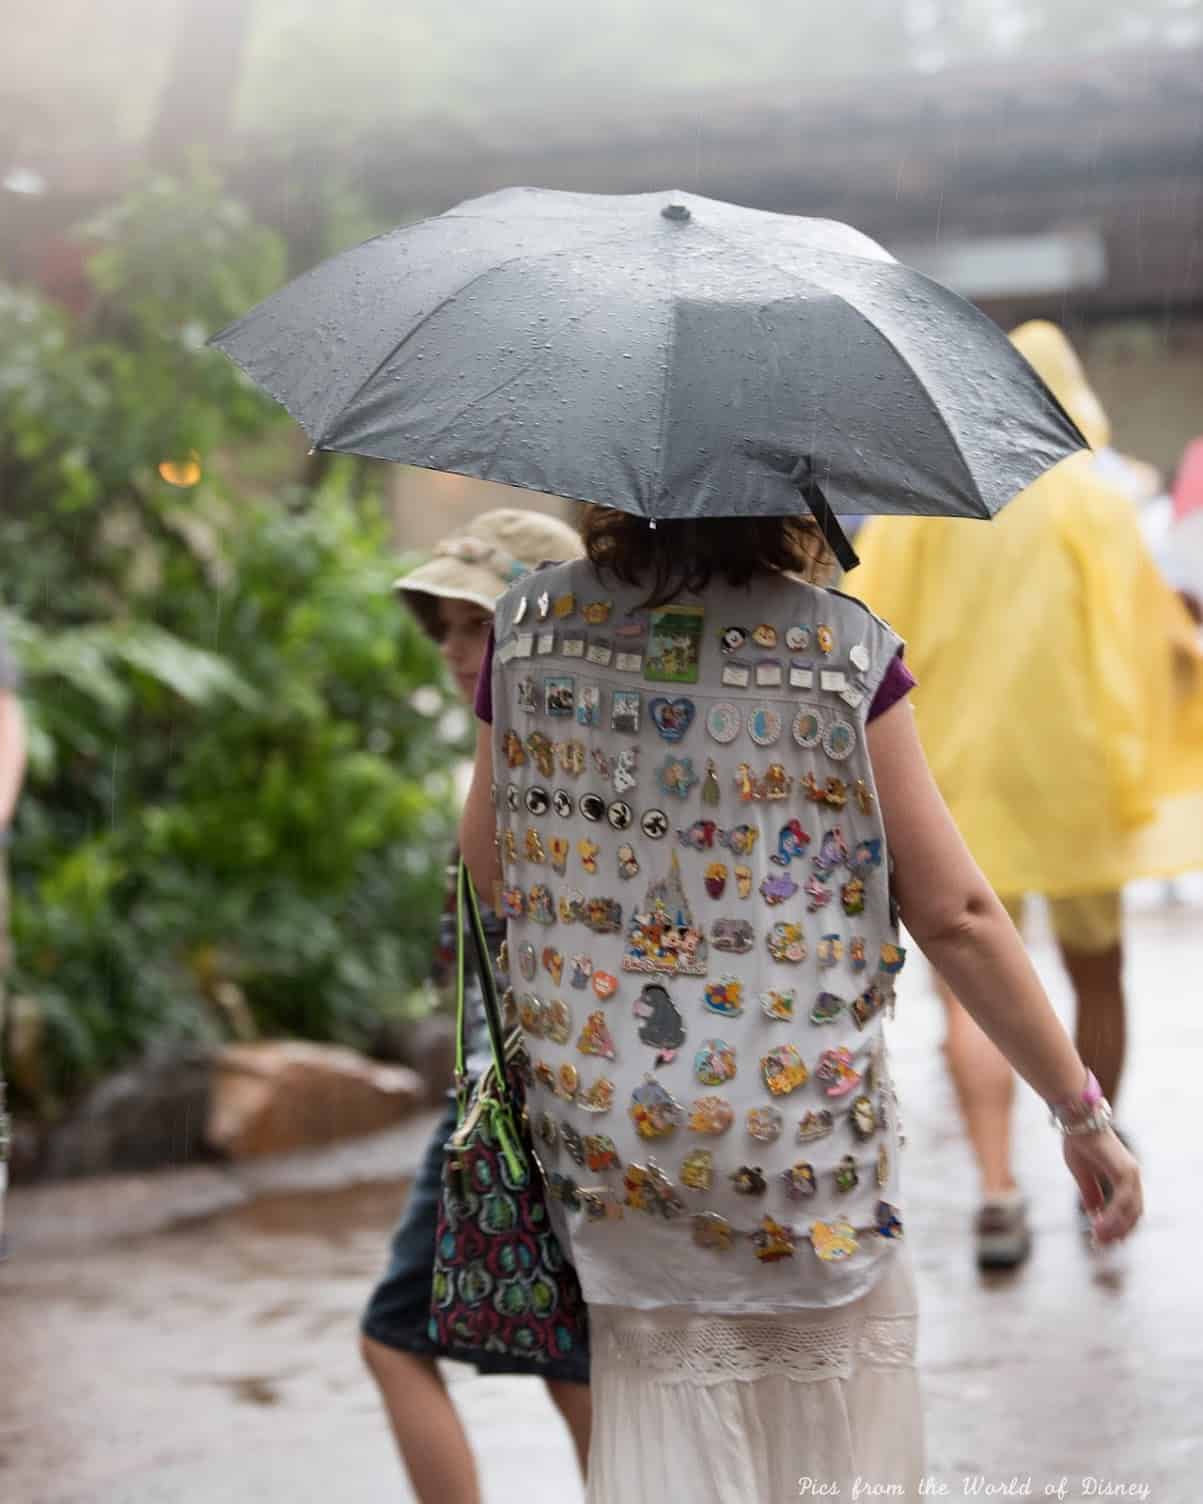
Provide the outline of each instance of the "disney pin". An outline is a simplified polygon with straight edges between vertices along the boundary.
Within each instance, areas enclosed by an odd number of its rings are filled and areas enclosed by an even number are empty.
[[[551,600],[548,591],[543,591],[538,596],[536,600],[536,613],[538,621],[546,621],[550,610]]]
[[[704,1006],[710,1011],[727,1018],[739,1016],[743,1010],[743,985],[737,978],[730,976],[708,983],[704,990],[703,998]]]
[[[816,1025],[821,1025],[833,1022],[845,1011],[847,1005],[844,1000],[834,993],[824,991],[819,993],[818,997],[809,1014],[810,1022]]]
[[[742,718],[738,707],[730,701],[718,701],[711,705],[706,717],[706,731],[716,743],[726,744],[735,740],[742,726]]]
[[[796,743],[805,750],[818,746],[822,738],[823,730],[822,720],[816,711],[803,707],[795,715],[791,728],[791,733]]]
[[[669,743],[680,742],[691,727],[696,711],[692,701],[684,697],[672,699],[662,696],[655,696],[648,702],[648,712],[659,735]]]
[[[792,1199],[799,1200],[807,1198],[815,1194],[817,1183],[813,1166],[809,1162],[799,1161],[784,1170],[782,1176],[787,1195]]]
[[[761,1220],[758,1230],[751,1236],[756,1258],[763,1263],[771,1263],[794,1257],[796,1240],[795,1235],[791,1230],[766,1214]]]
[[[591,1086],[578,1088],[576,1104],[580,1109],[591,1113],[602,1114],[610,1110],[613,1104],[615,1089],[614,1082],[604,1076],[598,1078]]]
[[[834,892],[816,876],[812,875],[804,885],[804,892],[807,899],[808,912],[814,913],[826,906],[831,900]]]
[[[557,817],[563,819],[571,818],[575,808],[575,802],[573,796],[565,789],[561,787],[554,790],[552,796],[552,810]]]
[[[876,1182],[879,1188],[883,1188],[888,1184],[890,1167],[888,1151],[885,1142],[879,1145],[876,1159],[875,1172]]]
[[[770,861],[779,866],[788,866],[793,859],[801,856],[812,839],[797,819],[791,819],[781,829],[778,836],[776,852],[770,854]]]
[[[578,890],[570,889],[561,895],[558,904],[558,912],[561,923],[568,924],[579,922],[584,916],[584,895]]]
[[[841,887],[841,902],[846,915],[853,917],[863,914],[865,906],[865,886],[863,880],[859,877],[853,877]]]
[[[624,794],[635,788],[637,781],[639,748],[635,746],[621,748],[612,764],[612,786],[616,794]]]
[[[648,1165],[629,1164],[624,1174],[625,1205],[633,1209],[669,1219],[678,1215],[685,1208],[682,1199],[654,1161],[649,1159]]]
[[[720,1085],[734,1077],[736,1072],[736,1050],[723,1039],[709,1038],[704,1040],[695,1055],[694,1068],[696,1078],[702,1085]]]
[[[780,1136],[782,1129],[782,1115],[778,1109],[770,1104],[749,1109],[746,1115],[745,1124],[748,1134],[757,1141],[767,1143],[776,1141]]]
[[[616,900],[606,897],[586,899],[582,918],[587,928],[596,933],[605,934],[618,932],[622,927],[622,906]]]
[[[529,603],[526,596],[522,596],[519,600],[512,619],[512,626],[519,626],[526,618],[528,611]]]
[[[596,793],[588,793],[581,796],[578,802],[578,809],[584,818],[594,823],[600,822],[606,815],[606,804],[604,799]]]
[[[613,656],[613,649],[609,638],[598,637],[590,641],[585,655],[586,661],[591,664],[604,667],[609,666]]]
[[[601,690],[598,686],[586,685],[581,687],[577,697],[576,710],[576,721],[578,725],[589,727],[597,727],[600,723]]]
[[[691,1131],[710,1136],[720,1135],[729,1129],[734,1119],[734,1113],[730,1103],[725,1098],[718,1096],[706,1096],[695,1099],[691,1105],[687,1125]]]
[[[579,953],[572,958],[569,982],[571,987],[578,990],[584,990],[588,985],[593,972],[593,963],[589,956]]]
[[[840,827],[834,827],[825,832],[819,850],[812,858],[812,865],[815,872],[821,876],[827,876],[849,858],[848,846]]]
[[[606,1134],[590,1134],[584,1136],[583,1143],[585,1154],[586,1167],[592,1172],[599,1173],[621,1168],[621,1163],[614,1140]]]
[[[753,877],[752,869],[745,864],[737,864],[734,870],[738,895],[741,900],[746,900],[751,896]]]
[[[567,839],[557,836],[552,836],[549,840],[550,861],[553,869],[557,874],[562,875],[566,872],[567,863],[571,845]],[[553,794],[553,808],[557,796]],[[560,813],[558,807],[555,812]]]
[[[649,1075],[632,1093],[629,1115],[639,1136],[648,1139],[663,1137],[673,1132],[684,1118],[684,1112],[680,1105],[663,1086]]]
[[[533,714],[537,711],[536,690],[535,681],[530,677],[519,678],[516,684],[516,698],[518,708],[524,712]]]
[[[667,815],[659,809],[650,809],[641,816],[640,827],[644,835],[650,839],[657,840],[662,839],[669,829],[669,821]]]
[[[539,865],[545,861],[545,855],[540,833],[533,828],[528,828],[525,833],[524,844],[524,860]]]
[[[741,626],[729,626],[721,630],[719,638],[720,652],[725,656],[730,656],[742,651],[746,647],[748,640],[748,634],[747,629]]]
[[[610,726],[612,731],[622,734],[635,735],[639,733],[641,720],[641,691],[614,690],[612,697]]]
[[[827,1096],[835,1098],[844,1097],[861,1083],[861,1074],[852,1066],[852,1054],[846,1046],[840,1046],[824,1050],[815,1068],[816,1080],[824,1082]]]
[[[707,758],[706,763],[706,770],[703,781],[701,793],[701,802],[708,807],[714,807],[719,805],[721,801],[721,789],[716,766],[713,759]]]
[[[766,876],[761,882],[759,891],[766,904],[772,907],[788,901],[798,890],[798,885],[787,872]]]
[[[782,733],[782,718],[778,711],[770,706],[761,706],[753,709],[749,714],[747,722],[748,735],[756,745],[766,747],[774,744],[779,740]]]
[[[736,1193],[749,1196],[758,1196],[764,1194],[768,1186],[761,1168],[743,1165],[729,1175],[732,1188]]]
[[[824,1262],[839,1262],[851,1257],[859,1248],[855,1228],[845,1219],[838,1219],[830,1223],[818,1220],[810,1228],[810,1239],[817,1257]]]
[[[796,997],[794,990],[768,990],[760,994],[761,1012],[767,1017],[775,1021],[793,1022]]]
[[[697,1246],[716,1252],[724,1252],[731,1249],[733,1238],[733,1229],[729,1221],[718,1213],[704,1212],[694,1216],[691,1223],[693,1240]]]
[[[634,1015],[639,1021],[637,1034],[641,1042],[658,1050],[655,1060],[656,1066],[671,1063],[685,1038],[684,1020],[665,987],[659,983],[646,983],[632,1007]]]
[[[798,964],[806,959],[807,949],[802,925],[795,922],[779,921],[773,925],[766,936],[766,944],[772,960],[786,964]]]
[[[537,967],[537,954],[535,946],[530,942],[524,942],[519,945],[517,954],[520,973],[523,979],[530,981],[535,978]]]
[[[562,772],[572,777],[578,777],[585,771],[585,744],[576,738],[557,743],[555,749],[558,762]]]
[[[668,756],[656,771],[657,784],[662,793],[685,799],[699,780],[690,757]]]
[[[558,986],[561,980],[563,971],[563,955],[556,947],[548,946],[543,949],[541,957],[542,966],[552,978],[553,982]]]
[[[845,1194],[855,1189],[859,1183],[859,1174],[855,1158],[851,1155],[846,1155],[841,1158],[839,1165],[832,1172],[836,1190]]]
[[[711,944],[718,951],[731,954],[746,954],[753,949],[755,934],[752,924],[744,920],[723,916],[712,924],[710,935]]]
[[[851,968],[854,973],[864,972],[866,965],[866,942],[864,936],[853,936],[849,941],[848,954]]]
[[[834,631],[827,625],[821,624],[816,627],[816,640],[819,651],[825,656],[830,656],[835,648],[836,641]]]
[[[619,878],[623,880],[629,880],[637,875],[640,869],[638,860],[633,846],[627,842],[618,846],[616,853],[617,870]]]
[[[525,806],[529,813],[537,817],[545,815],[550,807],[550,797],[545,788],[538,785],[533,785],[526,791],[525,800]]]
[[[833,932],[821,936],[816,948],[816,960],[820,969],[829,969],[837,965],[843,957],[843,941],[839,934]]]
[[[902,1224],[896,1208],[884,1200],[879,1200],[875,1207],[875,1230],[878,1235],[884,1238],[901,1239],[903,1235]]]
[[[902,971],[906,958],[906,949],[891,942],[883,942],[880,947],[879,964],[879,971],[887,975],[895,975]]]
[[[585,872],[590,875],[596,875],[598,868],[597,860],[600,850],[597,843],[587,838],[583,838],[577,841],[577,849]]]
[[[854,1132],[859,1139],[866,1140],[874,1135],[878,1127],[877,1115],[871,1097],[862,1093],[853,1100],[849,1114],[849,1121]]]
[[[792,1044],[776,1046],[760,1059],[761,1069],[766,1088],[775,1096],[786,1095],[803,1086],[809,1078],[809,1073],[797,1049]]]
[[[713,1178],[713,1156],[710,1150],[703,1148],[695,1148],[688,1152],[682,1162],[680,1170],[680,1181],[686,1188],[701,1191],[707,1191],[711,1189]]]
[[[571,1015],[567,1005],[558,997],[546,1003],[544,1009],[544,1037],[556,1044],[565,1045],[569,1041],[571,1029]]]
[[[617,831],[626,830],[631,824],[634,817],[631,805],[624,800],[614,800],[607,806],[606,815],[607,821],[611,828]]]
[[[707,895],[714,900],[721,899],[725,890],[728,876],[728,869],[726,864],[722,862],[710,862],[704,872],[704,884]]]
[[[812,1142],[829,1136],[834,1128],[834,1119],[830,1109],[807,1110],[800,1121],[797,1132],[798,1142]]]
[[[608,1027],[605,1013],[601,1010],[596,1010],[588,1015],[577,1041],[577,1047],[582,1053],[601,1057],[613,1061],[616,1057],[614,1043]]]
[[[850,756],[856,745],[856,733],[851,723],[841,718],[836,718],[824,731],[822,741],[823,749],[830,758],[838,761],[843,760]]]
[[[807,650],[810,646],[811,636],[809,628],[800,624],[796,624],[788,628],[785,634],[785,644],[788,649],[795,652]]]
[[[582,614],[586,622],[590,625],[602,625],[608,622],[612,611],[612,601],[606,600],[597,600],[585,604],[582,609]]]

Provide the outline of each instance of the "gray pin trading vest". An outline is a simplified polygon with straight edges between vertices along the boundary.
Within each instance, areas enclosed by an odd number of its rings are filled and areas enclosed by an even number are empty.
[[[778,575],[640,611],[643,590],[621,586],[578,561],[542,569],[510,590],[497,606],[493,685],[493,754],[507,930],[508,977],[530,1054],[529,1111],[556,1227],[576,1264],[587,1301],[632,1306],[686,1305],[726,1312],[830,1306],[857,1298],[874,1284],[899,1235],[898,1123],[881,1028],[902,958],[888,890],[888,859],[865,741],[865,714],[900,640],[856,600]]]

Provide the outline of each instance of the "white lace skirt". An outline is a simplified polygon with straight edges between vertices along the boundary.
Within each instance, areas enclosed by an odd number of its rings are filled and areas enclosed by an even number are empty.
[[[660,1504],[677,1499],[693,1504],[782,1504],[794,1498],[853,1498],[853,1484],[860,1478],[862,1499],[875,1497],[869,1486],[894,1485],[876,1497],[916,1499],[924,1464],[922,1419],[916,1367],[917,1309],[909,1249],[903,1243],[871,1293],[845,1306],[759,1316],[709,1314],[682,1308],[641,1309],[590,1306],[593,1431],[589,1463],[588,1504]]]

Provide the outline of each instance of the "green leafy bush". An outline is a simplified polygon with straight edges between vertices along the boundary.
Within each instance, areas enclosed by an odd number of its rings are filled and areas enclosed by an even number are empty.
[[[215,1035],[229,1025],[232,1006],[262,1031],[369,1043],[384,1015],[405,1009],[426,972],[452,822],[452,765],[468,720],[441,691],[437,651],[398,607],[389,586],[395,573],[380,502],[351,494],[348,469],[335,467],[318,491],[270,478],[264,455],[289,458],[290,429],[222,358],[201,349],[208,333],[259,297],[280,275],[280,248],[205,181],[151,184],[95,227],[104,249],[93,264],[98,297],[90,316],[74,323],[33,296],[0,287],[0,553],[7,562],[5,623],[23,665],[32,759],[13,846],[15,972],[11,986],[34,1000],[45,1024],[45,1108],[157,1040]],[[184,490],[161,479],[159,462],[183,457],[201,476]]]

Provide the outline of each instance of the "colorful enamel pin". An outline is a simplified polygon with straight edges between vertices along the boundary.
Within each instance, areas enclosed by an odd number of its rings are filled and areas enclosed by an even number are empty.
[[[827,1096],[835,1098],[844,1097],[861,1083],[861,1074],[852,1066],[852,1053],[844,1046],[824,1050],[815,1068],[816,1079],[824,1083]]]
[[[831,1223],[816,1221],[810,1228],[810,1238],[817,1257],[824,1262],[836,1262],[845,1260],[857,1252],[859,1246],[854,1227],[844,1218]]]
[[[648,1077],[633,1091],[629,1113],[636,1130],[642,1138],[651,1139],[667,1136],[675,1130],[684,1117],[683,1109],[663,1086],[652,1078]]]
[[[720,1085],[734,1077],[736,1073],[736,1049],[720,1038],[710,1038],[703,1041],[695,1055],[694,1066],[696,1079],[703,1085]]]
[[[719,1135],[729,1130],[734,1118],[733,1108],[727,1099],[717,1096],[704,1096],[696,1099],[691,1103],[688,1121],[690,1131],[713,1136]]]
[[[754,1140],[767,1143],[776,1141],[782,1130],[782,1115],[778,1109],[769,1105],[749,1109],[746,1115],[745,1124],[748,1133]]]
[[[613,1104],[615,1089],[614,1082],[604,1076],[598,1078],[590,1087],[578,1087],[576,1106],[587,1112],[601,1114],[609,1111]]]
[[[768,1263],[780,1261],[795,1256],[795,1235],[786,1227],[774,1220],[771,1216],[765,1215],[752,1239],[756,1257],[762,1262]]]
[[[811,839],[797,819],[791,819],[780,830],[777,843],[777,850],[770,854],[770,861],[779,866],[787,866],[796,858],[800,858],[810,843]]]
[[[728,976],[707,984],[703,996],[704,1005],[709,1011],[724,1017],[737,1017],[743,1012],[743,985],[737,978]]]
[[[809,1073],[796,1047],[787,1044],[775,1047],[760,1059],[761,1069],[766,1088],[774,1095],[786,1095],[803,1086],[809,1078]]]
[[[666,988],[661,983],[648,983],[642,989],[633,1006],[634,1015],[638,1021],[638,1036],[641,1042],[656,1049],[655,1065],[671,1064],[685,1037],[685,1025],[681,1014],[673,1002]]]
[[[834,1128],[834,1117],[829,1109],[807,1110],[800,1121],[797,1136],[799,1142],[812,1142],[823,1138],[831,1134]]]
[[[807,951],[802,925],[786,921],[779,921],[772,926],[766,937],[766,942],[769,953],[773,960],[787,964],[797,964],[805,960]]]
[[[813,1195],[818,1187],[813,1167],[810,1163],[799,1161],[781,1172],[787,1195],[794,1199],[803,1199]]]
[[[603,1011],[597,1010],[588,1015],[577,1041],[577,1047],[582,1053],[601,1057],[612,1061],[616,1058],[613,1040]]]
[[[783,1022],[790,1022],[794,1019],[795,993],[792,989],[787,991],[770,990],[760,993],[760,1004],[762,1013],[771,1020]]]

